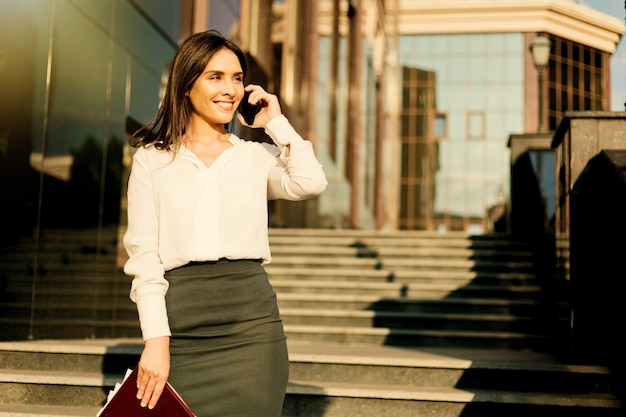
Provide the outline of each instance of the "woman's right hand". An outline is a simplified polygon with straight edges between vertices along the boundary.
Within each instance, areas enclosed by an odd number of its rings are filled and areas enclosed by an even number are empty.
[[[144,343],[144,348],[138,365],[137,382],[137,399],[141,400],[141,406],[151,409],[155,407],[169,377],[170,363],[170,353],[169,348],[170,336],[166,336],[148,339]]]
[[[253,125],[248,125],[243,117],[239,112],[236,117],[237,117],[241,124],[253,128],[265,128],[268,122],[278,115],[283,114],[277,96],[266,91],[260,85],[248,84],[243,91],[250,92],[249,103],[255,105],[260,105],[261,108],[255,117]]]

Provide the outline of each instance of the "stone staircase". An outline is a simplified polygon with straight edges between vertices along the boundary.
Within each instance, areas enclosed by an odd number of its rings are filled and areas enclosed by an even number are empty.
[[[454,233],[343,231],[271,229],[273,261],[267,268],[276,291],[289,343],[291,374],[283,417],[345,417],[349,416],[526,417],[601,417],[624,416],[623,402],[613,391],[610,369],[592,364],[572,364],[567,361],[569,306],[567,281],[557,275],[538,270],[528,249],[521,243],[497,236],[470,236]],[[4,342],[0,342],[0,417],[47,417],[94,416],[110,388],[137,359],[141,349],[134,306],[128,299],[128,280],[114,269],[100,277],[93,263],[85,262],[95,251],[86,250],[58,266],[59,257],[37,261],[42,270],[37,288],[42,312],[34,314],[28,306],[28,278],[21,285],[16,277],[16,252],[4,254],[1,260],[6,278],[0,325]],[[99,265],[106,269],[115,264],[115,235],[107,236],[106,254],[99,253]],[[66,251],[77,251],[71,238],[55,243]],[[24,334],[25,328],[37,339],[30,341],[8,336]],[[84,278],[93,276],[86,286]]]
[[[328,342],[385,344],[397,346],[458,346],[484,348],[506,348],[551,351],[559,340],[555,335],[566,332],[569,307],[565,282],[553,277],[537,277],[531,253],[521,244],[498,238],[470,238],[462,234],[393,233],[388,235],[363,231],[337,232],[321,234],[317,231],[300,231],[289,236],[289,231],[275,231],[272,238],[274,260],[267,268],[279,297],[282,315],[291,338],[308,340],[312,337]]]
[[[116,227],[98,229],[43,229],[38,239],[30,236],[21,237],[0,248],[0,339],[4,340],[130,337],[139,337],[136,308],[128,297],[130,281],[117,265],[118,251],[118,232]]]

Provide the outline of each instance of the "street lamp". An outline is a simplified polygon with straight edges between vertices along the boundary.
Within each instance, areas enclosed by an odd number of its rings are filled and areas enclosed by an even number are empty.
[[[548,66],[551,46],[549,38],[542,33],[539,33],[535,38],[530,46],[530,49],[534,64],[538,72],[538,86],[539,94],[538,92],[539,114],[539,133],[543,132],[544,128],[543,115],[544,117],[543,104],[543,89],[544,69]]]

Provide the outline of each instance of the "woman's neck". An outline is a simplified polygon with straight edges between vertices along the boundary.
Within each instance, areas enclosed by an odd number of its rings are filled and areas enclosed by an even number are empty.
[[[192,142],[209,144],[215,142],[224,142],[229,140],[230,135],[226,130],[224,125],[215,126],[204,122],[200,123],[194,123],[192,120],[187,130],[184,140],[186,142]]]

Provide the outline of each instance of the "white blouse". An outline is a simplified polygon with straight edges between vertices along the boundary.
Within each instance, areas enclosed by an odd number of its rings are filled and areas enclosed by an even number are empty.
[[[267,201],[271,199],[302,200],[318,195],[326,188],[327,180],[320,164],[315,156],[311,142],[303,140],[284,116],[280,115],[269,121],[265,130],[276,145],[243,140],[234,135],[229,136],[232,147],[228,148],[208,167],[193,153],[182,146],[176,154],[151,147],[139,147],[134,156],[128,183],[128,227],[123,239],[129,258],[123,271],[133,278],[129,297],[137,304],[143,339],[171,335],[165,303],[165,294],[169,286],[163,272],[196,261],[208,261],[222,258],[237,259],[261,259],[265,265],[271,261],[268,237]],[[290,151],[286,157],[287,144]]]

